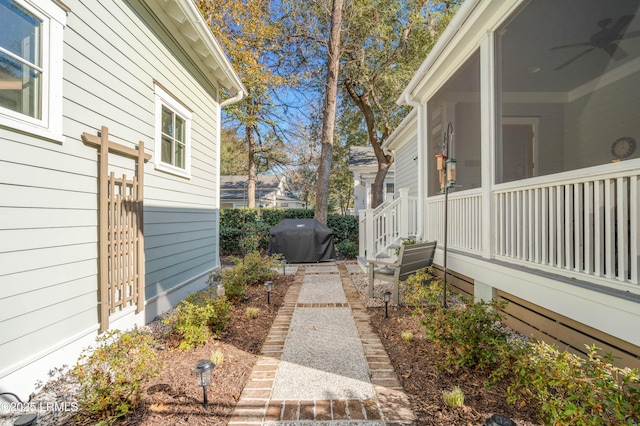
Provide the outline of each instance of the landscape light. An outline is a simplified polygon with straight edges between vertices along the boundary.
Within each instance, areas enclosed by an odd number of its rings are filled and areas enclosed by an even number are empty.
[[[385,304],[385,318],[388,318],[388,303],[390,302],[391,294],[392,294],[391,291],[387,290],[383,292],[383,300]]]
[[[270,295],[272,291],[273,286],[273,282],[271,281],[266,281],[264,285],[266,286],[267,295],[268,299],[268,304],[270,304]]]
[[[203,405],[205,410],[208,409],[207,388],[211,382],[212,372],[215,367],[215,364],[209,360],[200,360],[196,365],[193,371],[196,375],[198,380],[198,385],[203,388]]]

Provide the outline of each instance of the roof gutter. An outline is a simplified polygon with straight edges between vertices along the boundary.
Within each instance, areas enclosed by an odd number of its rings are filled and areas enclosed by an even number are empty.
[[[437,41],[399,98],[396,103],[400,105],[412,105],[406,101],[422,83],[423,79],[434,64],[457,33],[460,28],[482,0],[466,0],[457,12]]]
[[[246,93],[246,89],[233,68],[232,64],[227,57],[216,39],[213,35],[208,25],[194,2],[190,0],[176,0],[178,4],[184,12],[203,42],[221,66],[221,71],[229,82],[232,87],[228,87],[228,89],[236,89],[232,91],[238,94],[242,92]]]
[[[234,104],[242,100],[245,96],[245,92],[241,89],[234,97],[227,99],[220,104],[221,108]]]

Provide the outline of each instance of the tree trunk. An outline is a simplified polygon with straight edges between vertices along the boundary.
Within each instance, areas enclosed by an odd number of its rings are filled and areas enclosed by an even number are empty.
[[[348,80],[344,83],[348,93],[363,115],[367,128],[368,139],[374,151],[378,165],[378,169],[371,190],[371,201],[370,206],[373,210],[383,202],[384,180],[393,160],[391,156],[385,154],[381,145],[389,134],[389,126],[384,122],[384,130],[381,138],[378,133],[373,110],[369,98],[371,92],[365,91],[359,95],[356,91],[354,86]]]
[[[329,185],[332,157],[338,86],[338,79],[340,52],[340,37],[342,14],[343,0],[333,0],[330,28],[330,40],[328,54],[328,65],[327,70],[324,108],[323,112],[322,145],[316,191],[316,203],[314,216],[316,220],[326,225],[328,216]]]
[[[256,174],[255,160],[256,150],[254,135],[252,126],[246,126],[246,134],[248,146],[248,171],[247,194],[247,207],[252,208],[256,208],[256,183],[257,179]]]

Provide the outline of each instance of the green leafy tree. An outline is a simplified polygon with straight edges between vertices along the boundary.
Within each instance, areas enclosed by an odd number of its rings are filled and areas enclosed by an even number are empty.
[[[212,31],[230,57],[248,92],[244,100],[229,107],[227,113],[243,127],[247,153],[246,170],[248,177],[247,197],[249,201],[249,207],[255,207],[256,180],[258,171],[280,156],[273,156],[272,151],[282,147],[278,137],[274,137],[279,109],[275,107],[275,93],[295,83],[295,70],[287,66],[288,62],[283,56],[284,49],[283,26],[278,3],[267,0],[197,0],[197,6],[210,23]]]
[[[364,132],[374,151],[378,164],[378,170],[372,189],[372,207],[378,206],[383,200],[384,178],[393,161],[392,157],[384,152],[382,146],[408,111],[407,107],[398,106],[395,102],[414,74],[455,12],[460,1],[425,0],[421,1],[403,0],[355,0],[349,3],[344,18],[346,22],[342,45],[342,87],[348,96],[342,97],[341,112],[345,126]]]

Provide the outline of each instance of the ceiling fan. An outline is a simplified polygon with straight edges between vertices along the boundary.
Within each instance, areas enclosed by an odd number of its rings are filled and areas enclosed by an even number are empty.
[[[554,69],[560,70],[585,55],[597,49],[601,49],[605,52],[615,61],[623,59],[627,57],[628,53],[619,46],[618,42],[624,39],[634,38],[640,36],[640,30],[625,33],[625,30],[636,15],[623,15],[611,26],[613,19],[607,18],[601,20],[596,24],[601,28],[596,33],[592,34],[588,41],[552,47],[550,50],[555,50],[583,46],[588,48]]]

